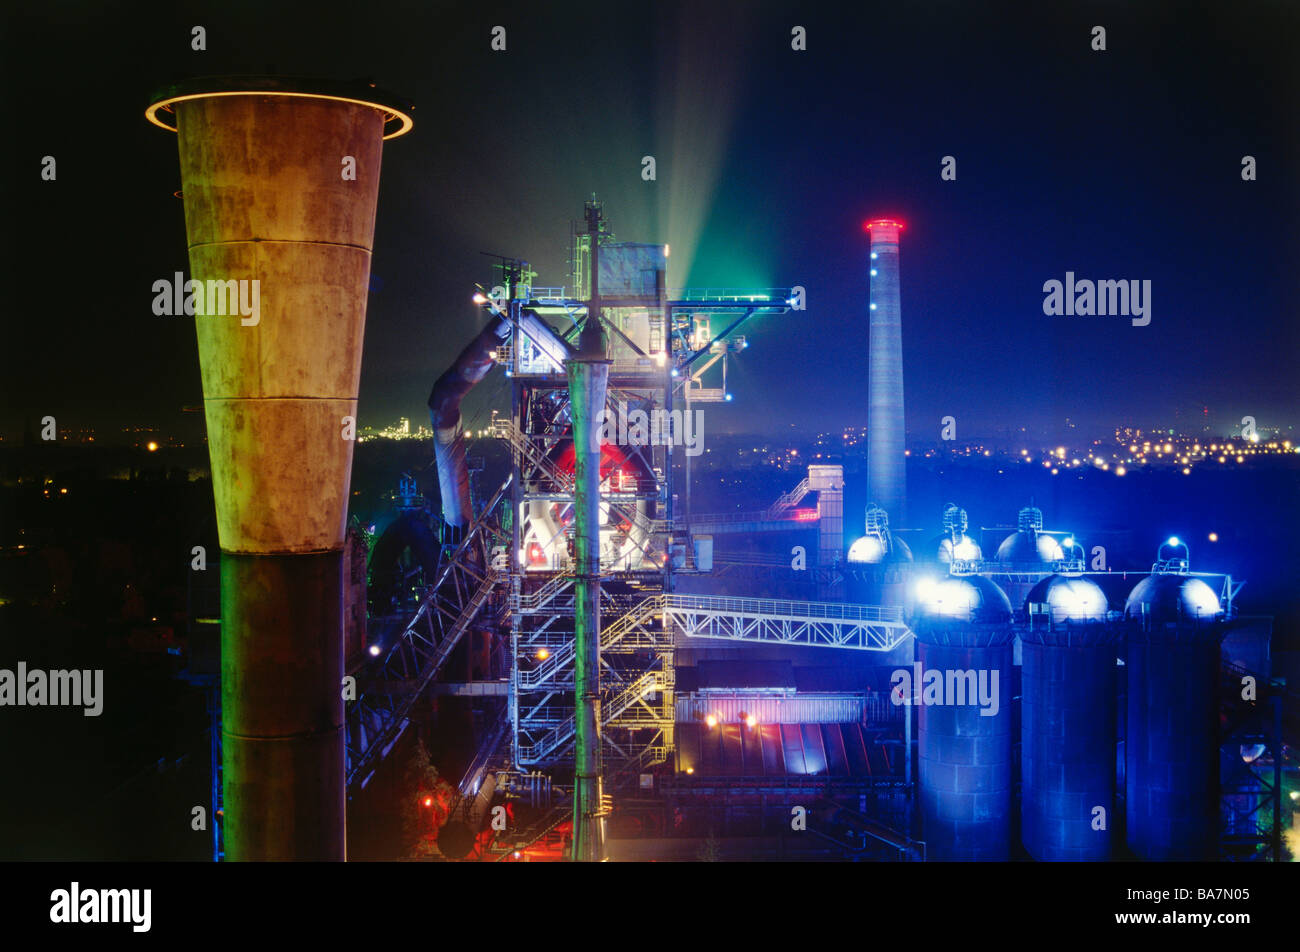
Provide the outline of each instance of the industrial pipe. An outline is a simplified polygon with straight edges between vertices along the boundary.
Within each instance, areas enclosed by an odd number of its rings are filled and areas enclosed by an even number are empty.
[[[472,388],[484,378],[496,363],[496,351],[513,333],[508,313],[497,312],[486,326],[462,351],[454,363],[436,380],[428,400],[444,522],[454,529],[465,529],[473,520],[460,409],[462,401]],[[569,352],[568,346],[541,320],[530,314],[520,314],[517,319],[522,334],[535,343],[555,363],[557,371]]]

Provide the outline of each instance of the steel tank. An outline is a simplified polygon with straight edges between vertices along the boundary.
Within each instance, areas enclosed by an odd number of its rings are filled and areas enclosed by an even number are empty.
[[[1021,634],[1023,656],[1021,723],[1021,838],[1026,851],[1038,861],[1105,861],[1111,857],[1115,782],[1117,710],[1116,659],[1121,632],[1118,625],[1107,623],[1108,601],[1102,589],[1084,578],[1055,575],[1038,582],[1026,600],[1029,628]]]

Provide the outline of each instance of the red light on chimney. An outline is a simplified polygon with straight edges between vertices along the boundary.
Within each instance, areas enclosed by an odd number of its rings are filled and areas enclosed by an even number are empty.
[[[890,218],[878,218],[864,221],[862,228],[864,232],[869,232],[875,226],[891,226],[895,227],[900,231],[904,229],[904,225],[901,220]]]

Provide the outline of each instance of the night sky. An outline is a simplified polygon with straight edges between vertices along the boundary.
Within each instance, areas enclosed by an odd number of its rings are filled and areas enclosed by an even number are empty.
[[[968,3],[812,5],[807,4],[327,3],[180,3],[129,13],[99,2],[30,3],[4,13],[6,344],[0,348],[0,434],[12,440],[49,412],[63,424],[187,426],[179,408],[202,401],[193,319],[153,316],[151,282],[188,269],[175,137],[144,122],[150,91],[183,76],[254,72],[373,79],[415,104],[415,132],[385,147],[361,388],[361,424],[384,425],[400,415],[422,423],[429,387],[484,319],[469,301],[475,282],[494,283],[487,251],[531,260],[541,285],[565,285],[569,224],[594,190],[620,239],[671,242],[670,285],[806,286],[808,311],[750,323],[750,348],[732,364],[733,403],[708,409],[714,431],[815,429],[866,423],[866,218],[889,213],[905,220],[901,262],[908,424],[912,439],[936,440],[941,416],[957,416],[962,437],[1004,426],[1058,431],[1066,417],[1089,429],[1207,419],[1225,430],[1249,413],[1263,426],[1298,424],[1300,141],[1300,8],[1290,3],[1055,3],[1027,9]],[[1134,328],[1125,317],[1045,317],[1042,284],[1069,271],[1087,279],[1150,279],[1152,323]],[[499,370],[467,407],[471,421],[500,383]],[[40,181],[41,156],[57,157],[57,182]],[[507,52],[490,51],[490,29],[507,27]],[[1257,158],[1258,181],[1241,181],[1241,156]],[[190,50],[192,25],[207,27],[207,51]],[[658,181],[641,180],[641,156],[656,156]],[[942,156],[957,158],[957,181],[940,181]],[[807,27],[807,51],[790,50],[793,25]],[[1107,51],[1090,49],[1092,26],[1106,27]]]

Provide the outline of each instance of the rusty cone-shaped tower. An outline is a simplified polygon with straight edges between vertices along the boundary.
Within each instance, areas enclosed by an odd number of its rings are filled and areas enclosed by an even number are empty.
[[[151,122],[177,132],[190,267],[204,398],[206,422],[221,549],[223,773],[226,855],[231,860],[342,860],[346,859],[342,612],[342,561],[364,325],[383,141],[410,129],[409,109],[369,85],[243,77],[190,80],[162,91],[145,114]]]

